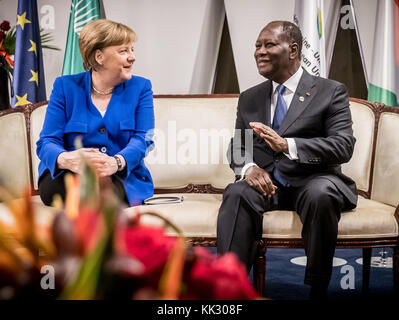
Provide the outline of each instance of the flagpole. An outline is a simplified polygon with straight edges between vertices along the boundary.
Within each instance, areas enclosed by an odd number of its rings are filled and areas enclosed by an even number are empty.
[[[301,30],[303,38],[301,64],[303,68],[313,75],[318,76],[327,77],[325,46],[325,32],[324,28],[325,24],[322,17],[321,2],[320,0],[295,0],[294,17],[294,23],[296,23]]]

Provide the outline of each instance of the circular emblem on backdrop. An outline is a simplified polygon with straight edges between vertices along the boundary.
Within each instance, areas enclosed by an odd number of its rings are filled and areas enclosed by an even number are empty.
[[[307,258],[306,256],[300,256],[302,257],[297,257],[290,260],[291,263],[302,266],[306,266]],[[333,267],[340,266],[347,264],[347,261],[344,259],[334,257],[333,260]]]

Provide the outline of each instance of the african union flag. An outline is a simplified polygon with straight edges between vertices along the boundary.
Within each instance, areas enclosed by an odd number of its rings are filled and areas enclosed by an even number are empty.
[[[84,71],[82,59],[78,44],[78,40],[81,29],[88,23],[92,21],[100,18],[100,5],[99,0],[72,0],[71,10],[69,22],[67,41],[62,74],[66,75],[79,73]]]
[[[325,50],[325,36],[323,28],[322,7],[324,1],[318,0],[295,0],[294,21],[301,30],[303,38],[302,55],[302,60],[301,64],[303,68],[311,74],[316,76],[327,77],[326,55]]]
[[[45,81],[44,77],[42,53],[37,8],[37,0],[18,0],[16,31],[16,38],[14,62],[13,85],[14,94],[12,98],[12,107],[15,107],[27,104],[34,103],[46,100]]]

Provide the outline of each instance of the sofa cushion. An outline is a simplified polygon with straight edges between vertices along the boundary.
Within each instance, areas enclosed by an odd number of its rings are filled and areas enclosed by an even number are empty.
[[[375,122],[374,112],[367,106],[355,101],[350,101],[350,107],[353,123],[353,130],[356,141],[352,158],[349,162],[342,165],[342,171],[356,182],[357,188],[366,192],[369,190],[369,186],[372,152],[374,132]]]
[[[218,188],[223,188],[234,180],[234,175],[227,162],[226,152],[234,129],[237,104],[237,98],[183,98],[154,98],[155,124],[155,130],[154,134],[155,148],[145,159],[146,164],[150,171],[156,188],[176,188],[183,187],[191,183],[198,184],[210,184]]]
[[[216,227],[218,210],[221,204],[222,195],[200,194],[183,194],[185,200],[181,203],[177,204],[157,205],[149,205],[126,209],[129,214],[133,214],[137,210],[144,213],[151,211],[159,214],[169,219],[181,229],[186,237],[216,237]],[[384,237],[389,237],[398,236],[398,225],[394,217],[395,208],[391,206],[371,200],[360,198],[358,202],[358,207],[352,211],[342,213],[339,225],[339,232],[338,237],[342,239]],[[302,225],[298,215],[293,211],[272,211],[264,213],[263,226],[263,238],[301,238]],[[164,225],[160,219],[149,216],[143,216],[143,223],[159,225]],[[170,234],[174,234],[172,230]]]
[[[33,196],[32,198],[35,215],[35,222],[39,225],[47,227],[51,225],[54,217],[55,217],[56,209],[52,207],[43,205],[41,201],[39,196]],[[0,223],[8,225],[12,228],[15,224],[15,220],[13,216],[7,207],[4,203],[0,203]],[[18,198],[13,201],[22,202],[23,198]]]
[[[156,205],[146,205],[124,209],[130,215],[134,215],[135,212],[154,212],[169,219],[173,223],[180,229],[186,237],[216,237],[216,225],[218,212],[222,198],[222,194],[197,194],[191,193],[189,194],[183,194],[184,198],[183,203]],[[162,226],[164,225],[162,220],[156,217],[143,215],[141,222],[148,224]],[[181,194],[169,194],[172,196],[180,196]],[[170,234],[174,234],[172,230]]]
[[[185,237],[205,237],[216,238],[217,217],[222,198],[221,194],[191,194],[183,194],[185,200],[181,203],[162,205],[146,205],[128,208],[124,211],[131,216],[138,212],[144,213],[153,212],[165,217],[181,229]],[[388,237],[398,236],[398,225],[394,216],[395,208],[376,201],[360,198],[356,210],[342,213],[340,221],[338,238],[342,239],[361,238]],[[276,239],[300,239],[302,226],[298,215],[293,211],[272,211],[264,213],[263,228],[263,238]],[[35,216],[40,225],[50,225],[56,212],[54,208],[42,205],[39,196],[33,196],[35,211],[41,213]],[[11,225],[13,221],[7,208],[0,202],[0,221]],[[145,224],[164,226],[163,221],[156,217],[144,215],[141,221]],[[175,235],[173,231],[169,229],[168,234]],[[182,194],[170,194],[176,196]]]
[[[374,171],[374,180],[371,195],[371,199],[385,203],[396,207],[399,203],[399,139],[398,134],[399,122],[399,113],[386,112],[381,115],[379,122],[377,138]]]
[[[24,114],[21,112],[13,112],[0,117],[0,170],[0,178],[5,188],[11,192],[16,197],[22,196],[24,188],[30,185],[29,157],[27,140],[26,123]]]
[[[388,237],[398,236],[398,225],[394,216],[395,211],[394,207],[371,200],[359,198],[357,208],[351,211],[341,213],[338,229],[338,238],[342,239],[361,238]],[[301,238],[302,225],[298,215],[293,211],[273,211],[265,213],[263,223],[263,237],[268,238]]]

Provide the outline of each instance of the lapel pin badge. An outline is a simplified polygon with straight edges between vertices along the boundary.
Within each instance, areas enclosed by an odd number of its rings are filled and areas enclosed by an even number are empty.
[[[302,96],[300,96],[299,99],[299,101],[303,102],[304,101],[304,97]]]

